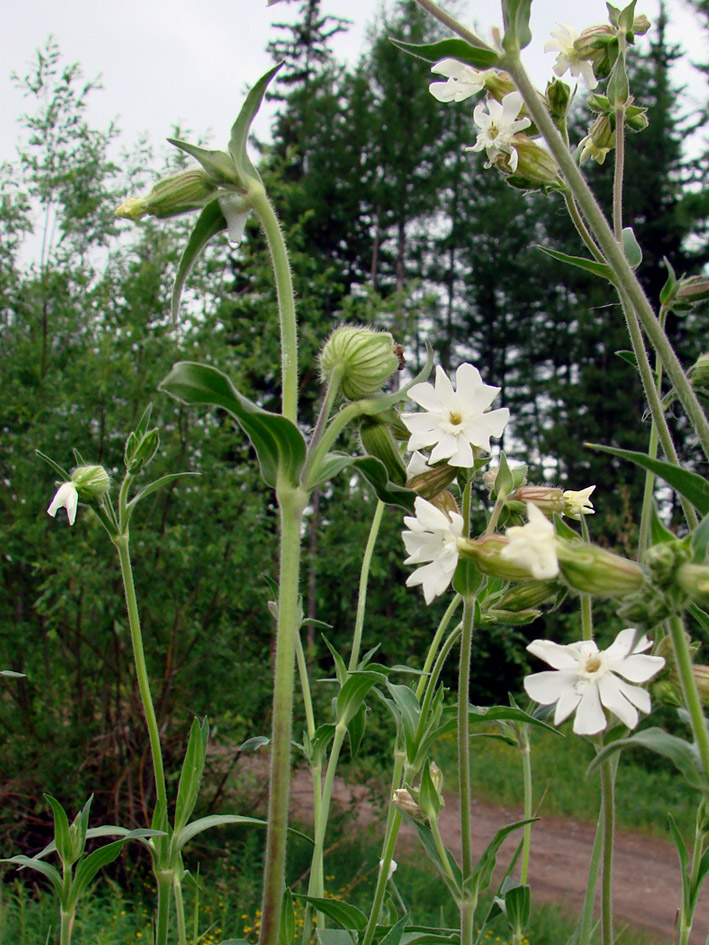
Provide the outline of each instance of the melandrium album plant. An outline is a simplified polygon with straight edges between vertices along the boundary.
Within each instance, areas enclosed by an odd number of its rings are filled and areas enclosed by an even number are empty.
[[[252,448],[261,478],[274,497],[279,518],[275,638],[270,735],[251,744],[267,744],[270,760],[266,822],[234,813],[195,818],[211,732],[206,718],[193,720],[179,779],[167,770],[146,659],[130,551],[130,525],[141,501],[168,485],[185,486],[184,470],[147,481],[161,441],[149,407],[125,440],[123,471],[107,470],[76,452],[71,472],[41,453],[58,477],[49,516],[66,510],[69,542],[91,514],[101,524],[116,552],[154,782],[148,824],[88,828],[89,801],[71,825],[59,800],[46,796],[54,814],[55,841],[34,857],[20,854],[6,861],[44,874],[59,898],[61,945],[70,943],[79,897],[131,839],[148,850],[155,881],[154,940],[195,945],[203,936],[189,923],[183,894],[189,841],[211,827],[233,824],[266,831],[260,934],[261,945],[385,945],[474,945],[495,923],[506,922],[513,945],[522,945],[531,919],[530,857],[537,796],[533,790],[530,731],[561,737],[556,727],[572,717],[565,737],[588,739],[596,755],[589,773],[601,781],[602,807],[586,897],[572,942],[589,945],[594,931],[594,900],[599,876],[602,945],[616,942],[613,914],[614,781],[623,753],[639,747],[654,752],[696,791],[697,834],[688,844],[671,822],[683,874],[676,941],[688,945],[699,890],[708,868],[709,735],[703,709],[707,699],[707,667],[693,662],[692,628],[709,626],[709,482],[679,463],[667,408],[681,410],[697,452],[709,459],[709,425],[698,393],[707,389],[707,355],[685,368],[666,336],[665,316],[707,298],[707,283],[670,272],[660,298],[648,299],[636,276],[643,252],[623,211],[624,155],[647,125],[646,110],[632,95],[627,65],[637,39],[650,28],[634,1],[622,10],[608,3],[608,21],[577,32],[560,24],[544,47],[557,55],[546,91],[534,89],[519,54],[530,42],[530,0],[502,0],[502,27],[491,24],[487,42],[432,0],[416,0],[445,29],[445,39],[421,46],[393,40],[402,51],[431,63],[430,108],[459,108],[475,142],[466,150],[485,153],[485,175],[501,175],[511,187],[540,191],[565,210],[583,248],[574,256],[547,249],[560,263],[592,274],[621,307],[650,418],[647,453],[601,444],[588,446],[640,467],[647,478],[635,554],[620,555],[591,540],[592,515],[603,512],[605,496],[584,482],[530,483],[524,456],[507,459],[514,448],[514,415],[471,361],[459,361],[453,378],[429,355],[417,377],[402,371],[407,339],[369,324],[343,323],[322,341],[317,363],[301,368],[296,300],[285,237],[248,144],[252,124],[279,65],[259,79],[245,98],[224,151],[170,139],[197,164],[159,182],[143,197],[128,196],[115,214],[133,221],[197,214],[173,280],[172,317],[179,322],[182,289],[202,251],[214,238],[240,242],[250,217],[257,223],[270,255],[276,295],[280,342],[280,411],[249,398],[214,364],[180,360],[160,383],[160,392],[193,410],[226,410]],[[330,643],[332,700],[319,710],[303,643],[302,550],[313,496],[340,476],[363,479],[378,499],[360,569],[348,659]],[[338,764],[347,744],[354,754],[366,740],[367,712],[375,702],[385,709],[391,725],[391,784],[375,887],[366,910],[336,897],[327,885],[328,823]],[[391,666],[376,661],[378,644],[367,632],[367,592],[383,516],[399,516],[402,531],[401,564],[422,608],[443,597],[446,609],[421,661]],[[470,734],[492,730],[520,750],[525,816],[497,832],[479,857],[471,842]],[[472,706],[473,637],[534,623],[529,652],[552,667],[521,678],[507,705]],[[413,822],[422,853],[442,878],[458,917],[456,928],[422,928],[396,891],[394,856],[403,819]],[[297,933],[288,867],[290,784],[295,753],[312,778],[312,855],[307,877],[295,891],[304,905],[303,925]],[[460,857],[447,848],[439,823],[448,790],[435,757],[446,735],[456,741]],[[573,642],[545,639],[545,613],[567,597],[578,605]],[[686,739],[652,724],[654,679],[659,693],[670,692],[690,735]],[[612,219],[604,215],[581,169],[588,158],[612,168]],[[667,528],[656,502],[658,480],[676,495],[685,519],[676,535]],[[609,646],[598,645],[614,628],[594,625],[593,600],[608,599],[624,626]],[[308,422],[300,404],[303,380],[319,377],[323,385],[315,423]],[[589,91],[580,103],[588,133],[575,141],[567,119],[574,100]],[[496,874],[498,854],[508,835],[517,840],[516,855]],[[295,693],[303,701],[304,732],[293,729]],[[458,668],[455,692],[444,684],[451,662]],[[86,854],[87,839],[117,837]],[[209,490],[209,482],[190,480],[190,489]],[[61,870],[46,860],[58,855]]]

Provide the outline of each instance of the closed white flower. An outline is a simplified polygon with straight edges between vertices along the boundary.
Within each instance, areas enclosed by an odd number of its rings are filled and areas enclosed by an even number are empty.
[[[402,419],[412,435],[407,443],[410,451],[434,446],[429,461],[432,466],[444,459],[451,466],[470,468],[474,465],[473,446],[489,452],[491,436],[501,437],[509,418],[509,409],[487,410],[501,389],[484,384],[477,369],[467,362],[456,370],[456,389],[441,367],[437,366],[435,384],[423,383],[412,386],[408,396],[424,409],[424,413],[403,413]]]
[[[580,520],[583,516],[596,513],[590,498],[596,487],[593,485],[579,491],[567,490],[563,492],[564,510],[564,514],[573,519]]]
[[[544,705],[556,704],[554,724],[560,724],[575,711],[573,730],[578,735],[595,735],[607,727],[607,719],[604,709],[612,713],[627,727],[634,728],[638,722],[638,710],[648,714],[651,709],[650,697],[646,690],[631,684],[648,682],[665,664],[664,658],[643,653],[653,645],[645,635],[636,640],[636,629],[628,628],[621,631],[612,645],[601,652],[593,641],[580,641],[566,646],[544,640],[535,640],[526,648],[534,655],[548,663],[554,669],[527,676],[523,687],[532,700]]]
[[[47,509],[47,513],[53,517],[55,517],[60,508],[66,508],[67,516],[70,525],[74,524],[76,518],[78,503],[78,494],[76,486],[71,482],[64,482],[60,486]]]
[[[507,529],[506,534],[509,541],[500,553],[502,558],[517,566],[526,569],[535,580],[547,580],[556,577],[559,572],[559,567],[556,546],[556,533],[552,523],[537,506],[528,501],[527,506],[528,523],[523,526],[514,526]]]
[[[425,565],[412,573],[406,581],[407,586],[422,585],[425,600],[428,605],[436,596],[443,593],[451,583],[458,561],[457,539],[462,536],[464,522],[462,516],[455,512],[447,514],[421,497],[415,499],[415,516],[406,516],[404,522],[408,529],[402,535],[406,550],[409,556],[404,563]]]

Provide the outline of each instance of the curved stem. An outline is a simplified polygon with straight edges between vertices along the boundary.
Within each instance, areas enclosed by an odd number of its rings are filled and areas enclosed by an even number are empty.
[[[278,484],[277,493],[280,510],[280,576],[272,725],[270,780],[267,835],[261,929],[259,941],[262,945],[278,945],[282,898],[285,876],[285,862],[290,784],[290,757],[295,660],[295,639],[298,629],[298,591],[302,517],[307,497],[302,491]]]
[[[282,386],[282,414],[294,423],[297,423],[298,406],[298,362],[297,327],[292,279],[286,244],[276,214],[265,192],[261,189],[252,193],[252,205],[261,223],[272,258],[280,319]]]

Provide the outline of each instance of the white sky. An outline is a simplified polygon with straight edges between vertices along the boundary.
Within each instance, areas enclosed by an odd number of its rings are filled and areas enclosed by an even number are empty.
[[[88,0],[26,0],[6,16],[0,34],[0,161],[13,158],[20,131],[17,121],[26,104],[9,78],[12,71],[23,74],[31,68],[35,51],[51,33],[57,39],[65,62],[80,61],[87,79],[101,75],[105,90],[94,93],[90,116],[95,125],[103,128],[114,118],[122,132],[121,143],[126,147],[145,131],[155,143],[167,136],[177,122],[197,136],[212,130],[215,147],[223,147],[246,88],[273,64],[265,52],[266,42],[276,34],[270,23],[295,18],[298,3],[283,3],[267,9],[265,0],[119,0],[109,4]],[[578,28],[607,20],[604,0],[534,0],[532,7],[534,42],[525,53],[534,79],[543,88],[554,60],[553,54],[543,54],[543,43],[558,19]],[[355,61],[365,44],[366,26],[372,23],[381,5],[380,0],[322,0],[322,12],[355,20],[349,32],[336,38],[336,56],[342,60]],[[706,36],[683,0],[666,0],[671,23],[670,38],[697,60],[709,61]],[[490,25],[501,20],[498,4],[489,0],[461,3],[469,22],[477,22],[484,37]],[[694,100],[702,103],[708,96],[696,73],[686,66],[678,74],[678,81],[690,84]],[[638,0],[637,11],[656,17],[657,0]],[[268,128],[268,115],[263,115],[255,129],[264,137]]]

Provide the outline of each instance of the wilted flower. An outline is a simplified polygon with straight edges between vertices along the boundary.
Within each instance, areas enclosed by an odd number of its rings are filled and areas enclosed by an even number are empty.
[[[638,723],[638,710],[648,713],[651,707],[649,694],[643,689],[628,683],[645,683],[663,667],[666,661],[661,657],[644,655],[644,651],[651,647],[651,642],[645,635],[636,641],[637,632],[633,627],[621,631],[614,642],[607,650],[599,651],[594,641],[581,641],[565,646],[550,641],[535,640],[526,648],[533,654],[548,663],[554,669],[525,677],[524,688],[531,699],[544,705],[556,704],[554,723],[558,725],[576,711],[573,730],[578,735],[594,735],[606,729],[607,721],[603,708],[611,712],[626,726],[633,729]]]
[[[227,223],[227,231],[230,244],[237,244],[242,240],[250,209],[245,204],[243,198],[236,194],[222,194],[218,199],[220,208]]]
[[[563,511],[565,515],[576,520],[581,520],[582,516],[595,513],[590,497],[596,487],[593,485],[579,491],[567,490],[563,492],[563,499],[565,506]]]
[[[560,573],[556,549],[557,543],[554,526],[534,503],[528,501],[527,506],[528,523],[523,526],[508,527],[506,535],[510,542],[501,550],[501,557],[515,565],[526,570],[537,580],[547,580],[555,577]]]
[[[413,798],[410,792],[406,789],[398,789],[393,792],[392,801],[397,808],[413,817],[417,819],[422,819],[423,815],[420,807]]]
[[[71,482],[64,482],[60,486],[47,509],[47,513],[54,518],[61,507],[66,509],[69,524],[73,525],[76,519],[78,503],[78,492],[76,486]]]
[[[509,410],[505,408],[488,411],[500,388],[484,384],[477,369],[466,363],[456,370],[456,390],[440,365],[437,367],[435,385],[424,383],[414,385],[409,392],[410,398],[424,408],[424,413],[404,413],[401,418],[411,433],[408,445],[409,451],[434,446],[429,462],[434,464],[445,459],[449,465],[470,468],[474,465],[473,446],[489,452],[491,436],[500,437],[509,419]]]
[[[452,580],[458,561],[457,539],[461,537],[464,523],[462,516],[455,512],[445,513],[420,496],[415,499],[415,516],[406,516],[404,522],[409,530],[404,532],[402,536],[408,556],[404,564],[425,564],[410,575],[406,582],[407,586],[422,585],[425,600],[427,604],[446,590]]]
[[[453,58],[446,58],[434,64],[431,68],[432,73],[445,76],[447,81],[432,82],[429,86],[429,92],[440,102],[461,102],[485,88],[485,83],[490,70],[480,71]]]
[[[528,117],[517,118],[524,104],[520,92],[514,91],[504,96],[501,103],[491,99],[486,103],[479,103],[474,110],[473,117],[476,124],[480,129],[475,145],[467,150],[476,151],[486,150],[489,164],[493,162],[500,154],[505,153],[509,156],[509,167],[511,174],[517,170],[518,156],[513,140],[515,134],[530,126],[531,122]]]
[[[574,43],[578,38],[578,33],[573,27],[559,23],[559,29],[553,30],[551,34],[552,38],[545,43],[544,52],[558,51],[558,55],[553,68],[554,72],[560,77],[569,71],[573,77],[583,76],[585,82],[589,89],[593,89],[599,84],[594,74],[592,63],[585,59],[581,59]]]

